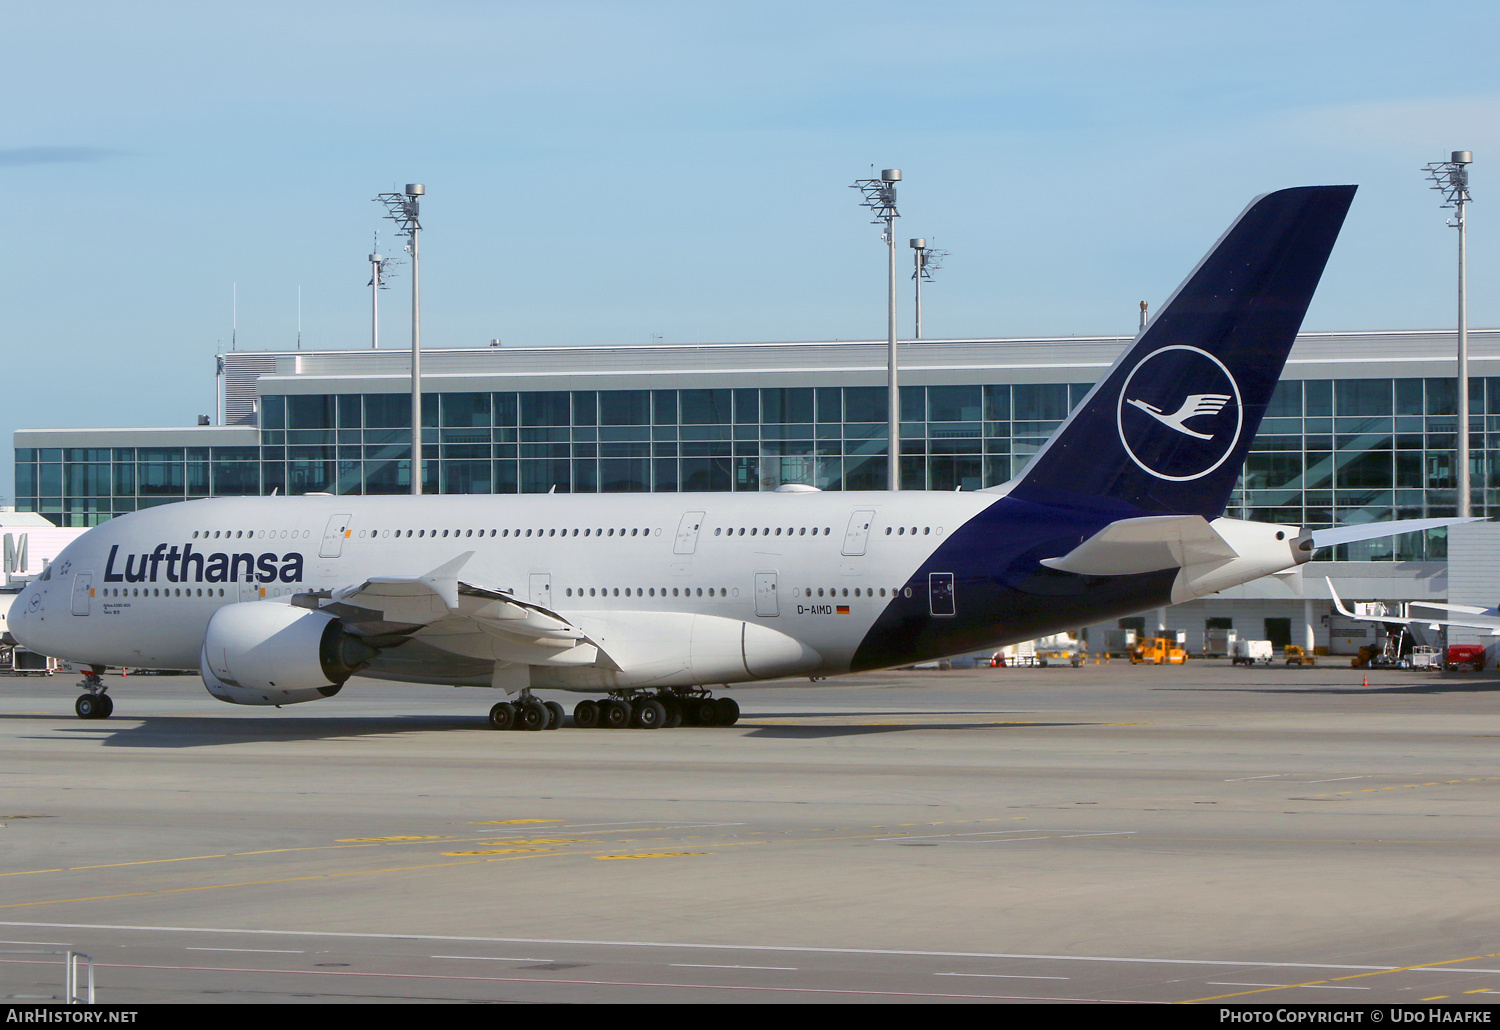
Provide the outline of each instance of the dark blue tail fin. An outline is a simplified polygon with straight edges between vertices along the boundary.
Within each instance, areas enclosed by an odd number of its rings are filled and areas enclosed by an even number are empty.
[[[1220,515],[1232,490],[1353,197],[1355,186],[1291,188],[1259,197],[1250,204],[1154,319],[1022,473],[1011,496],[1050,504],[1098,504],[1150,513]]]

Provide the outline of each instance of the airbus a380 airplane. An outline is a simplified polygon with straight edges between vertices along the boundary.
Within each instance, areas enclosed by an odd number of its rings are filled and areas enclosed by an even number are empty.
[[[422,684],[498,687],[520,698],[493,706],[493,726],[558,726],[563,708],[531,697],[536,687],[608,694],[574,709],[579,725],[732,723],[739,708],[705,688],[799,674],[817,677],[896,666],[1013,642],[1206,595],[1308,561],[1318,540],[1297,528],[1220,517],[1356,190],[1351,185],[1286,189],[1254,200],[1016,480],[979,492],[792,492],[687,495],[321,496],[208,499],[148,509],[104,523],[72,543],[14,605],[10,632],[29,649],[93,666],[75,710],[84,718],[108,717],[113,707],[98,676],[106,665],[199,670],[210,693],[233,704],[280,705],[334,696],[352,674]]]

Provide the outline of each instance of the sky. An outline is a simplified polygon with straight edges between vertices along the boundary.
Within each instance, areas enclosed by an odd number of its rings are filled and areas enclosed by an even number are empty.
[[[1285,186],[1338,182],[1362,187],[1303,328],[1314,330],[1422,329],[1455,325],[1456,236],[1420,168],[1461,148],[1475,152],[1470,230],[1471,326],[1500,326],[1500,249],[1488,211],[1499,201],[1500,69],[1481,49],[1500,29],[1500,4],[1363,2],[935,3],[492,2],[142,3],[11,6],[0,39],[0,180],[7,198],[0,292],[0,342],[8,372],[0,429],[189,424],[214,409],[213,355],[230,346],[236,296],[239,349],[293,348],[313,349],[369,347],[369,247],[378,229],[383,253],[400,254],[374,195],[421,181],[423,346],[550,345],[884,338],[885,249],[850,183],[900,167],[901,334],[911,334],[908,237],[923,236],[950,255],[923,297],[925,338],[1133,333],[1140,299],[1159,305],[1254,195]],[[399,266],[382,301],[384,342],[409,341],[408,266]],[[2,462],[0,493],[9,496],[12,467]]]

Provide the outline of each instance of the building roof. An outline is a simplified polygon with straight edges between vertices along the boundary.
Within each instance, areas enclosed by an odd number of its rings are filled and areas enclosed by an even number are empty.
[[[883,385],[886,373],[887,341],[858,340],[518,347],[426,348],[423,352],[423,377],[433,390],[671,388],[713,385],[779,386]],[[1002,371],[1011,382],[1094,382],[1132,340],[1131,336],[1071,336],[907,341],[899,344],[899,365],[915,384],[961,384]],[[225,355],[226,422],[233,426],[253,423],[257,393],[401,392],[409,388],[409,350],[395,348],[374,350],[232,352]],[[1286,375],[1292,378],[1369,378],[1451,374],[1456,346],[1454,330],[1300,333],[1289,359]],[[1500,374],[1500,329],[1474,329],[1468,334],[1475,375]]]
[[[886,380],[886,341],[830,341],[449,348],[423,349],[423,378],[427,391],[543,390],[752,386],[882,386]],[[27,447],[149,446],[256,446],[256,404],[260,394],[403,393],[410,389],[408,349],[233,352],[225,354],[225,426],[18,430],[14,442]],[[981,382],[1094,383],[1134,338],[1127,336],[1072,336],[909,341],[898,344],[903,380],[911,385],[943,385]],[[1290,379],[1403,378],[1455,375],[1456,332],[1451,330],[1299,333],[1283,376]],[[1469,330],[1471,375],[1500,377],[1500,328]]]

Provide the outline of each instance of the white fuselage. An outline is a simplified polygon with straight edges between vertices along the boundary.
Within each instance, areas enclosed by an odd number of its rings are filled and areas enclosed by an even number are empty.
[[[197,669],[208,621],[219,608],[246,601],[288,601],[294,594],[353,586],[374,577],[420,576],[470,551],[459,578],[558,612],[586,629],[624,613],[693,613],[769,626],[811,648],[820,659],[812,674],[847,672],[851,657],[883,608],[949,534],[997,500],[995,493],[806,493],[747,494],[292,497],[213,499],[167,505],[119,517],[87,533],[58,556],[47,578],[29,585],[13,615],[13,632],[34,650],[88,664]]]

